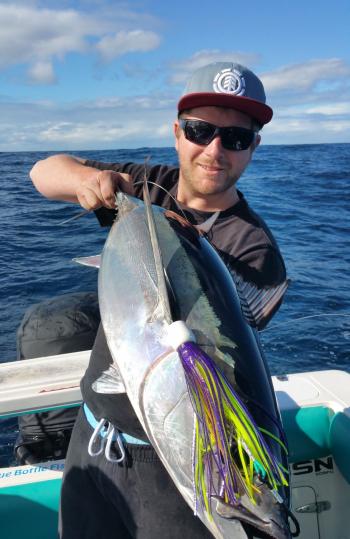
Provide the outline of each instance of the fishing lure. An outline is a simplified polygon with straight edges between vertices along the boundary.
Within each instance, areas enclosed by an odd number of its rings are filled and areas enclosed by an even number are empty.
[[[255,495],[260,490],[253,480],[256,475],[263,479],[278,500],[279,498],[278,489],[281,485],[287,486],[288,482],[285,476],[288,472],[270,451],[268,445],[250,413],[236,392],[225,377],[219,370],[212,359],[194,342],[193,334],[182,321],[175,321],[169,328],[169,337],[181,360],[189,393],[196,418],[195,428],[194,481],[195,496],[205,508],[208,514],[211,515],[211,497],[219,498],[226,504],[236,506],[243,492],[248,495],[252,503],[256,504]],[[287,449],[281,440],[265,430],[264,434],[278,442],[287,454]],[[219,476],[219,481],[215,481],[215,476]]]

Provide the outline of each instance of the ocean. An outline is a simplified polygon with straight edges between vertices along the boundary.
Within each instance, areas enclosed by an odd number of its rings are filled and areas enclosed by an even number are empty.
[[[322,145],[262,146],[256,151],[253,161],[237,185],[245,195],[252,208],[262,216],[274,233],[284,257],[291,282],[282,307],[261,336],[264,349],[272,374],[282,374],[315,370],[340,369],[350,372],[350,144],[320,144]],[[72,204],[47,200],[37,193],[29,180],[28,173],[36,161],[51,154],[43,152],[20,152],[16,153],[0,153],[1,186],[0,213],[1,262],[0,285],[0,363],[16,359],[16,330],[27,308],[43,300],[74,291],[96,291],[97,271],[72,264],[72,257],[96,254],[101,251],[108,231],[100,228],[94,215],[90,214],[61,227],[58,223],[79,213],[79,207]],[[94,151],[78,152],[80,156],[109,162],[126,161],[142,162],[150,154],[153,163],[175,164],[178,160],[173,148],[142,148],[137,150]],[[0,423],[0,463],[9,456],[15,433],[14,420],[7,420]]]

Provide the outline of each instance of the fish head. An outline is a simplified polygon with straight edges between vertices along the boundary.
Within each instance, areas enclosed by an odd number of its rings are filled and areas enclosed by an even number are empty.
[[[288,511],[279,494],[271,491],[267,484],[256,479],[255,484],[257,489],[255,497],[255,503],[243,492],[236,505],[227,504],[220,496],[213,496],[212,503],[212,507],[215,521],[220,528],[220,519],[237,519],[246,525],[250,530],[258,530],[267,536],[276,539],[291,539],[291,534],[288,523]]]

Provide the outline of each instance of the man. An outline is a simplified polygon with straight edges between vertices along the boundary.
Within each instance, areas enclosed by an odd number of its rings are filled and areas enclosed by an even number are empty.
[[[235,186],[260,142],[259,129],[272,119],[272,109],[266,105],[263,84],[251,71],[240,65],[226,62],[207,65],[193,74],[178,105],[178,118],[174,123],[175,144],[181,167],[149,166],[149,180],[164,188],[150,184],[151,202],[178,211],[180,207],[192,223],[206,223],[216,212],[215,221],[210,221],[209,237],[228,266],[259,287],[277,285],[285,280],[285,266],[273,236],[262,219],[253,212]],[[85,408],[81,411],[74,430],[67,459],[62,494],[60,532],[62,539],[117,538],[159,539],[198,538],[208,538],[212,535],[192,513],[176,490],[153,449],[135,415],[126,395],[102,395],[94,392],[90,386],[110,364],[111,359],[101,326],[93,350],[89,366],[81,384]],[[95,210],[101,224],[108,225],[114,220],[115,194],[118,189],[142,198],[143,164],[107,164],[58,155],[36,163],[31,172],[31,177],[37,189],[46,197],[77,202],[85,209]],[[105,418],[121,432],[126,456],[122,462],[109,462],[103,454],[94,456],[92,432],[101,418]],[[111,460],[120,458],[120,448],[115,448]]]

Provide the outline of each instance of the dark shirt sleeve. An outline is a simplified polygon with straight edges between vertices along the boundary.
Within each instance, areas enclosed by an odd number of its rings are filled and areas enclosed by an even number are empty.
[[[238,258],[229,257],[228,267],[230,266],[247,280],[254,283],[258,287],[268,287],[280,284],[286,279],[286,268],[281,254],[278,249],[270,245],[263,245],[255,249],[243,254]]]

